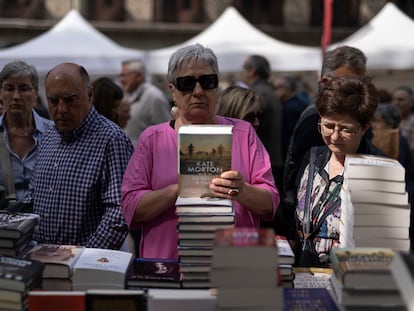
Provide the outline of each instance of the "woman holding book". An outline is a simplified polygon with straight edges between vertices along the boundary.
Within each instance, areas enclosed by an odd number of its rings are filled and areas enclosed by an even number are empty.
[[[275,186],[268,154],[251,125],[245,121],[216,115],[219,94],[218,89],[219,74],[217,58],[212,50],[197,44],[178,49],[170,58],[167,78],[172,97],[178,110],[177,119],[147,128],[140,137],[137,146],[126,170],[122,186],[122,208],[127,222],[131,228],[141,228],[142,234],[140,245],[140,255],[145,258],[177,258],[177,218],[174,207],[178,196],[178,129],[183,124],[222,124],[233,125],[232,159],[231,170],[224,172],[218,177],[213,179],[210,185],[211,195],[233,201],[236,218],[235,225],[239,227],[259,227],[261,219],[272,220],[279,202],[279,193]]]
[[[318,128],[326,145],[319,147],[313,147],[303,161],[298,188],[296,215],[295,237],[291,237],[296,247],[297,265],[305,265],[298,260],[307,260],[306,255],[301,258],[301,250],[299,240],[308,239],[318,258],[311,265],[329,265],[329,250],[339,245],[341,206],[340,191],[343,180],[344,164],[346,155],[356,153],[383,155],[383,153],[376,148],[363,136],[369,128],[378,104],[377,92],[375,87],[368,78],[348,77],[332,78],[320,92],[316,101],[316,106],[320,117]]]

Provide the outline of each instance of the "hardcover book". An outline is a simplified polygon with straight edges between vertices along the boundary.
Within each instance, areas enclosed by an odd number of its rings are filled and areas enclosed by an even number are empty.
[[[255,262],[261,266],[273,267],[275,272],[278,264],[278,255],[276,249],[276,243],[273,229],[263,228],[239,228],[222,229],[216,231],[213,261],[213,266],[216,267],[248,267],[252,265],[252,262]]]
[[[45,244],[37,244],[27,255],[28,258],[40,261],[46,264],[43,273],[43,278],[70,278],[72,275],[74,265],[78,259],[85,248],[84,246],[67,245]]]
[[[74,266],[72,279],[73,281],[73,290],[85,290],[93,288],[100,289],[108,288],[113,289],[125,289],[125,284],[126,274],[132,258],[132,253],[116,250],[92,248],[85,248],[76,262]]]
[[[395,281],[403,299],[406,307],[408,311],[414,311],[414,254],[407,252],[396,252],[396,253],[390,267],[393,278]]]
[[[86,307],[85,292],[81,291],[65,291],[44,290],[40,291],[33,291],[29,292],[28,297],[28,306],[30,311],[44,311],[48,310],[71,311],[85,311]]]
[[[179,197],[193,197],[197,198],[212,197],[209,186],[213,177],[218,176],[223,172],[231,169],[232,131],[232,125],[184,125],[179,128],[178,135],[178,144],[179,148],[178,153]]]
[[[18,291],[23,292],[28,289],[37,288],[41,288],[41,278],[44,267],[43,262],[28,259],[24,259],[16,257],[6,256],[0,256],[0,289],[5,289],[13,291]]]
[[[0,238],[6,238],[19,239],[27,235],[31,235],[33,232],[33,230],[40,220],[40,216],[36,214],[26,213],[13,213],[5,211],[0,211]]]
[[[179,264],[178,260],[168,259],[135,258],[132,263],[131,268],[127,276],[127,287],[172,287],[179,288],[182,277],[179,268]]]
[[[275,235],[276,247],[279,258],[279,264],[293,264],[295,260],[295,255],[292,248],[289,243],[286,237],[277,235],[276,237]]]
[[[333,248],[330,254],[331,264],[335,275],[344,288],[355,289],[389,290],[395,290],[397,287],[390,270],[390,264],[394,257],[395,253],[391,248],[358,247],[354,248]]]
[[[147,311],[147,305],[146,296],[144,290],[135,289],[135,290],[128,289],[128,290],[100,289],[91,289],[86,291],[86,311],[113,311],[117,310],[128,311]]]

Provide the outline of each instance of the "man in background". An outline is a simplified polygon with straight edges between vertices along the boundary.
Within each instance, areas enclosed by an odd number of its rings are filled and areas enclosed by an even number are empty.
[[[140,60],[127,60],[123,62],[119,80],[127,97],[128,97],[131,103],[130,118],[127,123],[125,130],[133,145],[135,146],[138,138],[144,129],[151,125],[162,123],[172,119],[172,116],[170,111],[171,106],[166,97],[162,92],[162,91],[150,83],[146,82],[146,68],[144,62]]]
[[[281,107],[280,102],[274,92],[273,87],[269,80],[271,75],[271,68],[267,59],[260,55],[251,55],[244,61],[242,76],[243,82],[260,97],[260,124],[257,130],[257,133],[269,154],[271,162],[273,175],[278,189],[280,189],[282,180],[283,168],[281,141],[282,120],[281,119]]]
[[[132,144],[120,127],[98,113],[92,104],[93,92],[88,74],[82,66],[71,63],[63,63],[50,70],[45,79],[45,88],[49,111],[56,126],[50,126],[42,137],[30,186],[30,193],[25,199],[25,203],[33,203],[33,212],[41,216],[41,221],[34,235],[34,239],[40,243],[82,245],[93,248],[119,249],[123,243],[128,232],[125,220],[120,208],[121,184],[124,172],[133,150]]]

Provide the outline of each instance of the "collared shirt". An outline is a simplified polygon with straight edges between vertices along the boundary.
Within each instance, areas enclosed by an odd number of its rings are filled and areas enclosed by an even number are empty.
[[[10,154],[14,183],[15,185],[16,199],[22,201],[29,192],[29,185],[32,175],[34,165],[41,137],[46,130],[52,125],[55,124],[51,120],[41,117],[37,114],[35,110],[32,110],[35,130],[34,129],[33,138],[35,143],[33,147],[22,159],[12,151],[10,146],[5,114],[0,116],[0,125],[3,131],[3,137],[4,143]],[[4,184],[4,178],[0,168],[0,184]]]
[[[126,170],[122,186],[122,209],[128,224],[131,225],[137,205],[145,194],[150,191],[161,189],[169,185],[178,184],[178,154],[177,150],[178,132],[167,122],[147,128],[140,137],[135,151]],[[279,193],[274,183],[269,156],[265,148],[250,123],[241,120],[217,116],[217,124],[234,124],[233,131],[232,156],[232,168],[240,172],[247,183],[267,190],[271,198],[273,213],[270,219],[263,219],[269,221],[273,217],[279,204]],[[162,214],[151,221],[141,224],[142,235],[139,254],[144,258],[177,258],[177,243],[178,239],[177,228],[177,217],[175,211],[174,203]],[[234,201],[234,207],[236,216],[235,227],[260,227],[260,217],[254,215],[245,207],[238,202]]]
[[[90,247],[119,249],[125,238],[128,230],[120,206],[120,190],[123,174],[133,150],[131,142],[122,130],[115,124],[97,113],[93,106],[80,126],[69,139],[61,135],[55,126],[51,127],[44,135],[39,150],[38,157],[30,186],[34,212],[40,215],[41,219],[39,230],[33,235],[36,241],[46,243],[84,245]]]

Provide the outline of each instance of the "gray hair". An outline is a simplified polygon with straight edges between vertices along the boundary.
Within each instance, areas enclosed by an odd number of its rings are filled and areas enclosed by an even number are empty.
[[[132,72],[140,72],[145,78],[146,72],[146,67],[144,61],[140,59],[129,59],[131,60],[126,60],[122,62],[122,65],[129,65],[129,70]]]
[[[177,77],[177,72],[185,62],[194,61],[201,61],[205,63],[210,66],[215,74],[219,75],[218,63],[217,58],[213,51],[209,48],[204,47],[200,44],[196,44],[187,46],[179,49],[171,55],[168,66],[167,80],[169,84],[170,83],[174,84]]]
[[[321,76],[327,76],[332,75],[337,68],[341,67],[346,65],[352,68],[356,73],[361,74],[365,74],[366,70],[367,59],[363,52],[355,47],[345,46],[340,46],[331,51],[327,51],[324,57],[321,72]]]
[[[398,128],[401,120],[401,116],[400,109],[396,106],[390,103],[385,103],[378,105],[376,112],[377,115],[381,117],[384,122],[389,125],[394,129]]]
[[[0,85],[2,86],[4,81],[10,78],[21,77],[28,77],[30,80],[33,88],[38,92],[39,77],[37,71],[34,66],[28,64],[22,61],[18,60],[6,64],[3,68],[0,73]]]

